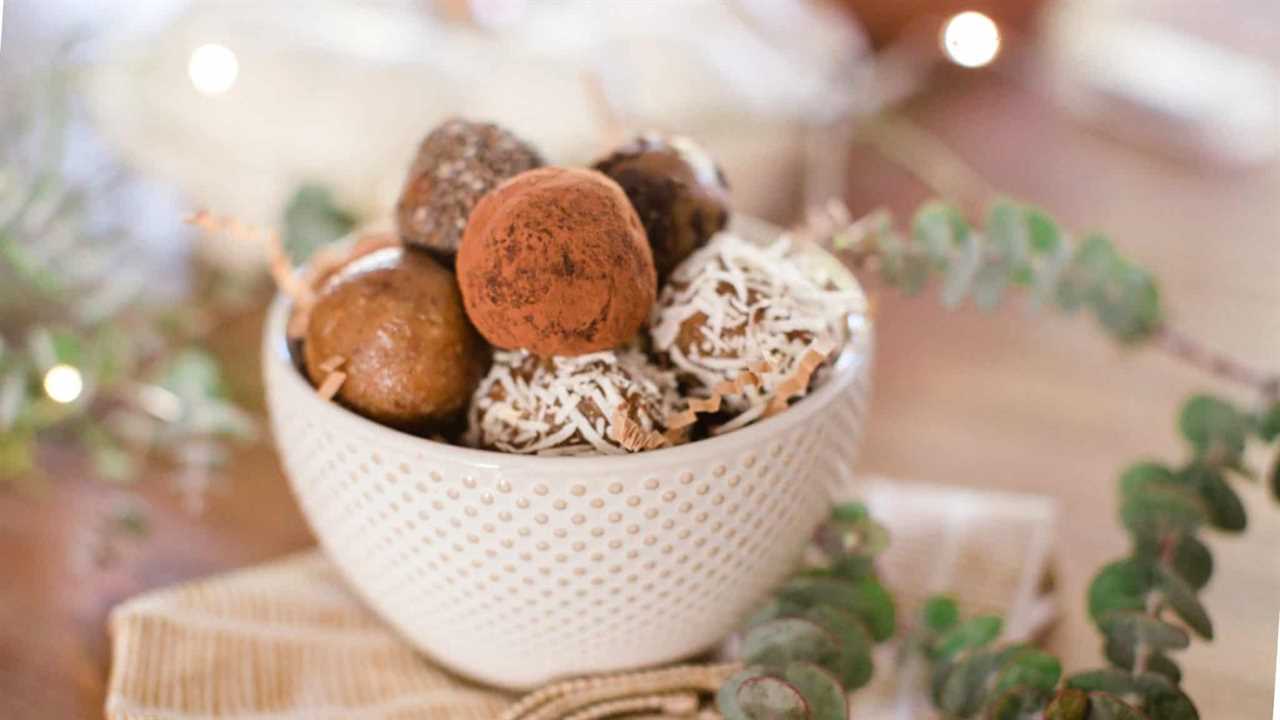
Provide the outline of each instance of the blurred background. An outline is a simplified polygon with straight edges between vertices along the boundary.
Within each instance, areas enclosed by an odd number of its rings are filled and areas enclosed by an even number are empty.
[[[1044,206],[1073,228],[1100,228],[1162,279],[1170,314],[1183,330],[1259,365],[1280,368],[1280,5],[1270,0],[659,0],[648,2],[455,0],[244,2],[5,0],[0,45],[0,717],[99,717],[108,665],[105,619],[112,605],[142,590],[275,557],[313,543],[290,497],[264,429],[257,355],[261,316],[271,292],[261,248],[233,238],[201,238],[182,219],[198,207],[281,230],[298,256],[359,224],[387,218],[417,140],[452,113],[497,121],[534,142],[556,164],[586,163],[606,149],[610,128],[679,130],[709,146],[728,174],[738,210],[787,225],[809,204],[838,196],[859,214],[885,205],[903,216],[936,191],[974,200],[990,188]],[[1010,310],[991,317],[878,295],[877,398],[862,466],[894,478],[1046,494],[1060,503],[1054,564],[1064,613],[1049,642],[1072,669],[1095,663],[1100,650],[1081,603],[1091,573],[1126,547],[1113,515],[1115,473],[1133,457],[1175,453],[1173,418],[1181,398],[1212,381],[1153,353],[1120,354],[1085,323]],[[1205,717],[1260,717],[1270,708],[1280,594],[1280,511],[1253,487],[1245,489],[1255,520],[1243,537],[1214,540],[1218,570],[1204,600],[1222,620],[1218,638],[1187,653],[1185,684]]]

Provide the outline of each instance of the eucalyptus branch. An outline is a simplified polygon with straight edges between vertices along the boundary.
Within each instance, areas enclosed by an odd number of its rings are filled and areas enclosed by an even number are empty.
[[[726,720],[770,718],[811,718],[815,720],[843,720],[848,717],[847,693],[868,684],[873,674],[872,650],[875,644],[890,639],[896,628],[896,611],[893,599],[877,578],[873,559],[887,546],[887,530],[872,520],[862,505],[840,505],[816,535],[818,557],[813,565],[783,585],[772,599],[747,620],[742,646],[744,668],[730,678],[717,693],[716,702]]]
[[[882,116],[864,123],[856,132],[855,139],[874,147],[879,153],[922,182],[940,197],[950,199],[962,209],[967,217],[979,217],[1000,199],[999,193],[965,160],[930,131],[904,118],[896,116]],[[1161,321],[1151,338],[1155,346],[1177,359],[1223,379],[1249,387],[1271,401],[1280,399],[1280,373],[1261,370],[1227,354],[1213,350],[1197,339]]]
[[[1238,533],[1246,527],[1246,510],[1227,478],[1255,475],[1244,463],[1250,440],[1273,446],[1280,438],[1280,403],[1267,394],[1275,385],[1266,375],[1172,334],[1165,324],[1153,275],[1123,257],[1106,237],[1096,233],[1077,240],[1039,209],[1001,199],[990,203],[984,228],[972,227],[959,207],[943,203],[926,203],[913,217],[909,231],[898,229],[883,210],[855,222],[839,204],[815,211],[795,233],[833,245],[856,268],[876,270],[887,284],[914,295],[936,281],[942,302],[951,308],[971,299],[978,307],[991,310],[1018,288],[1025,289],[1034,307],[1052,306],[1066,312],[1088,310],[1107,334],[1122,344],[1177,344],[1176,353],[1224,378],[1242,381],[1264,392],[1261,410],[1251,413],[1213,395],[1195,395],[1183,405],[1177,425],[1190,450],[1190,458],[1175,467],[1152,461],[1134,463],[1120,476],[1120,517],[1133,542],[1130,554],[1103,567],[1089,586],[1088,613],[1104,638],[1103,653],[1111,667],[1078,673],[1063,679],[1059,660],[1026,645],[997,645],[1001,619],[987,616],[960,622],[955,604],[943,597],[931,601],[908,644],[932,661],[932,699],[947,717],[966,718],[979,714],[1000,720],[1094,720],[1119,719],[1185,720],[1199,717],[1194,705],[1181,688],[1181,670],[1170,655],[1189,646],[1192,635],[1211,641],[1214,627],[1197,595],[1212,575],[1213,557],[1198,535],[1205,528]],[[749,697],[756,712],[721,701],[727,717],[836,717],[810,709],[790,714],[785,698],[809,700],[805,686],[788,678],[785,667],[760,662],[746,678],[767,677],[768,693]],[[779,630],[770,634],[769,657],[793,658],[788,654],[808,640]],[[798,608],[784,606],[784,611],[766,613],[767,628],[791,619]],[[1280,457],[1270,472],[1271,488],[1280,499]],[[742,705],[745,683],[726,691]]]

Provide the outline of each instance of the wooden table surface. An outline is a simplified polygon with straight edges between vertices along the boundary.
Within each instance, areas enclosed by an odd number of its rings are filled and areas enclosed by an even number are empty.
[[[948,314],[930,300],[878,299],[879,346],[875,408],[864,452],[864,468],[898,478],[1048,494],[1061,503],[1056,553],[1065,617],[1050,640],[1070,670],[1098,663],[1099,637],[1084,619],[1082,595],[1094,569],[1127,549],[1116,521],[1115,478],[1122,465],[1141,456],[1176,458],[1182,453],[1171,423],[1181,398],[1212,381],[1154,352],[1122,352],[1105,342],[1086,320],[1028,316],[1017,307],[990,317],[966,310]],[[909,114],[947,140],[997,187],[1051,209],[1073,227],[1105,228],[1129,254],[1155,270],[1162,280],[1169,312],[1182,328],[1260,364],[1280,365],[1280,168],[1271,167],[1241,175],[1202,171],[1119,144],[1081,128],[1026,88],[995,75],[961,76],[912,106]],[[70,464],[47,497],[37,500],[0,493],[0,718],[100,717],[109,658],[104,620],[113,604],[139,591],[254,563],[305,547],[312,542],[267,443],[242,451],[201,519],[188,516],[160,476],[145,483],[154,524],[152,539],[127,549],[120,562],[105,570],[78,570],[74,553],[114,491],[82,479]],[[1187,688],[1207,718],[1262,718],[1270,708],[1280,594],[1280,510],[1256,487],[1244,488],[1252,525],[1245,536],[1211,541],[1218,567],[1204,599],[1217,624],[1218,638],[1183,654]],[[905,213],[925,191],[864,148],[851,157],[851,202],[857,210],[887,204]],[[258,321],[249,317],[219,340],[224,355],[254,379]],[[255,379],[243,390],[253,396]]]

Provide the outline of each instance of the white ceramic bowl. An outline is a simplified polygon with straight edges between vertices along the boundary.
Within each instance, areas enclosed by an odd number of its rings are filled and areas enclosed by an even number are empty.
[[[368,604],[425,653],[458,672],[495,685],[524,688],[561,676],[627,669],[670,661],[698,653],[720,641],[793,567],[829,506],[829,485],[847,475],[860,434],[869,386],[871,334],[865,319],[855,318],[854,342],[844,350],[824,384],[781,414],[731,433],[677,447],[618,457],[528,457],[458,447],[419,438],[376,424],[319,397],[290,362],[284,340],[287,303],[277,299],[266,324],[263,360],[272,426],[290,483],[322,547]],[[812,267],[845,287],[858,286],[839,263],[816,247],[801,247]],[[776,237],[776,229],[749,220],[736,223],[736,232],[763,242]]]

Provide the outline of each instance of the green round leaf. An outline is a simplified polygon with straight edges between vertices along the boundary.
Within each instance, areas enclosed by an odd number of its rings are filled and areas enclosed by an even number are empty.
[[[1186,402],[1180,414],[1179,430],[1199,455],[1217,455],[1223,464],[1230,464],[1239,459],[1244,450],[1245,440],[1251,425],[1249,418],[1227,402],[1209,395],[1196,395]]]
[[[815,664],[804,662],[796,662],[787,666],[782,677],[801,694],[808,706],[809,712],[808,717],[814,720],[847,720],[849,712],[845,690],[833,675]]]
[[[947,266],[954,248],[971,235],[971,230],[961,211],[956,207],[937,201],[927,203],[919,209],[913,219],[912,232],[915,242],[925,250],[930,260],[936,267],[943,268]]]
[[[716,707],[725,720],[749,720],[749,718],[740,706],[738,700],[738,692],[742,684],[748,680],[767,675],[768,671],[763,668],[748,666],[734,674],[723,683],[716,694]]]
[[[1154,650],[1161,651],[1186,648],[1189,644],[1190,640],[1186,632],[1180,628],[1138,611],[1115,611],[1104,616],[1100,624],[1101,631],[1110,638],[1116,636],[1135,643],[1141,643]]]
[[[771,675],[758,675],[743,680],[737,688],[736,697],[737,705],[743,716],[752,720],[808,720],[811,716],[809,707],[799,689],[787,681]]]
[[[942,635],[934,645],[933,652],[935,657],[948,658],[962,651],[983,647],[999,636],[1003,624],[1001,618],[994,616],[979,616],[957,625]]]
[[[1195,594],[1195,590],[1180,577],[1162,570],[1159,574],[1159,586],[1168,604],[1183,622],[1199,635],[1210,641],[1213,637],[1213,627],[1207,612]]]
[[[1045,710],[1045,720],[1085,720],[1088,712],[1088,697],[1085,691],[1067,688],[1059,691]]]
[[[860,502],[848,502],[835,505],[832,509],[831,516],[832,520],[839,522],[859,522],[870,518],[869,512],[865,504]]]
[[[1132,707],[1116,696],[1105,692],[1089,692],[1089,720],[1147,720],[1142,713]]]
[[[834,673],[847,690],[855,690],[867,684],[873,675],[874,667],[872,656],[873,641],[864,624],[856,617],[844,610],[829,606],[818,606],[807,610],[805,617],[822,627],[837,639],[837,652],[819,661],[820,665]]]
[[[1091,584],[1088,593],[1089,614],[1095,623],[1099,623],[1104,616],[1112,611],[1135,610],[1143,610],[1146,606],[1146,595],[1154,586],[1153,572],[1151,564],[1132,558],[1109,563],[1096,575]]]
[[[1194,536],[1187,534],[1180,537],[1173,551],[1172,564],[1175,571],[1193,588],[1199,590],[1206,585],[1213,572],[1213,558],[1207,547]]]
[[[1182,676],[1181,670],[1177,663],[1167,656],[1162,654],[1157,653],[1149,656],[1147,663],[1147,667],[1150,672],[1164,676],[1171,684],[1176,685],[1180,684]]]
[[[922,611],[924,625],[937,634],[952,628],[959,620],[959,611],[956,602],[950,597],[938,595],[927,598]]]
[[[1138,688],[1135,678],[1131,673],[1114,669],[1100,669],[1078,673],[1066,679],[1066,687],[1081,690],[1091,693],[1097,691],[1118,695],[1124,695],[1130,693],[1137,692]]]
[[[1280,402],[1275,402],[1261,417],[1257,425],[1257,431],[1260,438],[1265,442],[1269,443],[1273,442],[1280,437]]]
[[[1057,686],[1062,672],[1061,663],[1057,658],[1042,651],[1034,649],[1026,649],[1019,652],[999,673],[997,677],[994,692],[998,694],[1017,688],[1032,688],[1046,692],[1051,690]]]
[[[1244,531],[1247,523],[1246,510],[1239,496],[1224,478],[1222,471],[1200,464],[1193,464],[1183,472],[1186,482],[1198,490],[1208,512],[1208,522],[1218,529],[1234,532]]]
[[[753,627],[744,638],[742,654],[747,664],[776,668],[780,668],[795,660],[819,661],[834,656],[838,651],[837,641],[826,629],[811,621],[799,618],[779,618]]]
[[[987,704],[983,717],[987,720],[1041,720],[1045,717],[1042,712],[1051,696],[1047,692],[1025,687],[1007,691],[1000,695],[993,701]]]
[[[819,605],[829,605],[840,608],[852,613],[864,622],[877,642],[883,641],[892,636],[897,624],[893,599],[880,583],[873,578],[864,578],[854,581],[831,577],[796,577],[786,583],[778,594],[779,599],[807,607]]]
[[[1186,694],[1175,688],[1156,691],[1148,694],[1144,703],[1144,709],[1148,717],[1163,720],[1198,720],[1199,714],[1194,704]]]

